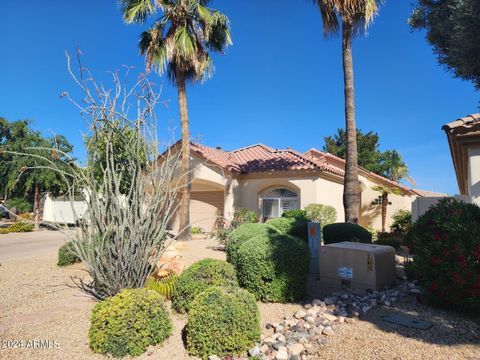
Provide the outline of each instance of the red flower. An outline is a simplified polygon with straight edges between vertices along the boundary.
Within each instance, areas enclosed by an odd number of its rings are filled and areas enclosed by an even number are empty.
[[[460,255],[457,259],[458,264],[461,268],[465,269],[467,265],[465,257],[462,255]]]
[[[451,256],[449,255],[451,254],[450,251],[446,250],[445,250],[443,254],[445,257]]]
[[[453,272],[452,274],[452,278],[461,288],[465,283],[465,281],[458,272]]]
[[[430,260],[432,265],[437,265],[441,263],[441,261],[440,257],[436,256],[432,256]]]
[[[439,287],[437,283],[436,282],[432,282],[430,288],[433,291],[438,291],[439,289]]]
[[[434,230],[433,235],[435,240],[438,241],[442,240],[443,239],[443,235],[441,231],[437,230]]]

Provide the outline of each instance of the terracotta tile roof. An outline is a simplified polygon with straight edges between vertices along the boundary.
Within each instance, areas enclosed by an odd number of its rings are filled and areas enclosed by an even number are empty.
[[[285,150],[277,150],[262,144],[257,144],[232,151],[226,151],[209,147],[198,143],[191,143],[191,149],[208,160],[230,171],[246,174],[263,172],[286,171],[313,170],[318,169],[314,162],[307,159],[301,154],[289,149]]]
[[[440,193],[426,190],[416,189],[412,189],[413,192],[422,197],[448,197],[449,195],[445,193]]]
[[[477,114],[472,114],[462,118],[460,118],[443,126],[442,129],[449,132],[461,132],[468,131],[473,129],[478,130],[480,127],[480,113],[475,113]]]
[[[302,154],[292,149],[278,150],[262,144],[257,144],[231,151],[214,148],[198,143],[191,143],[191,149],[192,151],[220,167],[232,172],[242,174],[283,171],[301,171],[316,170],[328,173],[340,177],[344,177],[345,160],[329,153],[325,153],[313,148]],[[412,189],[359,167],[360,173],[364,176],[374,178],[380,181],[400,188],[409,193],[413,193]],[[424,196],[419,193],[414,193],[420,196]]]
[[[318,162],[320,164],[324,164],[326,163],[329,167],[337,169],[344,177],[345,160],[332,154],[323,152],[314,148],[312,148],[303,154],[308,158]],[[413,190],[406,186],[379,175],[375,173],[369,171],[359,166],[359,172],[362,176],[373,178],[382,182],[399,188],[411,194]]]

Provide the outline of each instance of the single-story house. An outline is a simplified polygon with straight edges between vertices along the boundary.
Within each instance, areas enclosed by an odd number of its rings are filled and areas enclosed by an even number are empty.
[[[460,196],[464,201],[480,205],[480,113],[476,113],[456,120],[443,126],[442,129],[446,132],[456,175]]]
[[[343,196],[343,187],[345,160],[313,148],[302,154],[290,148],[281,150],[261,144],[257,144],[230,151],[211,147],[197,143],[191,143],[191,151],[192,185],[190,214],[192,226],[201,228],[205,231],[212,231],[224,217],[227,221],[232,219],[235,209],[244,208],[255,211],[260,219],[280,217],[284,211],[292,209],[302,209],[313,203],[333,206],[337,212],[337,221],[344,221]],[[399,195],[390,195],[387,218],[387,227],[391,222],[390,216],[400,209],[411,210],[412,200],[421,195],[408,187],[368,171],[360,167],[359,172],[359,190],[361,194],[360,225],[381,230],[381,206],[375,203],[380,194],[372,189],[377,185],[396,187],[399,191]],[[172,228],[178,227],[178,219],[175,219]]]

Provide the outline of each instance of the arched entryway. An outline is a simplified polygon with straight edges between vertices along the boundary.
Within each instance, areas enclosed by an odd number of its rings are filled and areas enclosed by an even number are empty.
[[[270,188],[260,193],[260,201],[261,215],[263,219],[268,219],[272,218],[281,217],[284,212],[290,210],[299,209],[300,203],[299,193],[295,191],[282,186]]]

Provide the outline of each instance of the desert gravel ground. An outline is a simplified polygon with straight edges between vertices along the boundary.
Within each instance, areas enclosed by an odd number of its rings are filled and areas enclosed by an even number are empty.
[[[92,353],[88,345],[88,335],[90,313],[95,302],[74,288],[68,286],[71,276],[84,274],[80,264],[62,268],[56,267],[57,253],[52,253],[27,259],[4,261],[0,267],[0,359],[104,359],[105,357]],[[335,335],[327,339],[327,343],[319,348],[318,359],[449,359],[480,359],[480,325],[478,321],[459,314],[433,309],[418,303],[413,299],[390,308],[375,309],[363,319],[351,324],[343,324],[338,327]],[[174,334],[161,346],[152,347],[138,359],[191,359],[184,350],[181,333],[187,317],[173,314]],[[195,240],[186,244],[182,252],[183,262],[187,265],[206,257],[225,259],[224,252],[219,251],[214,240]],[[383,322],[381,316],[392,313],[402,313],[416,316],[434,323],[434,327],[426,331],[404,328]],[[263,327],[268,322],[280,321],[286,313],[291,314],[299,308],[299,304],[259,304]],[[24,342],[35,339],[57,341],[59,346],[46,349],[34,348],[9,348],[8,340],[20,340]]]

